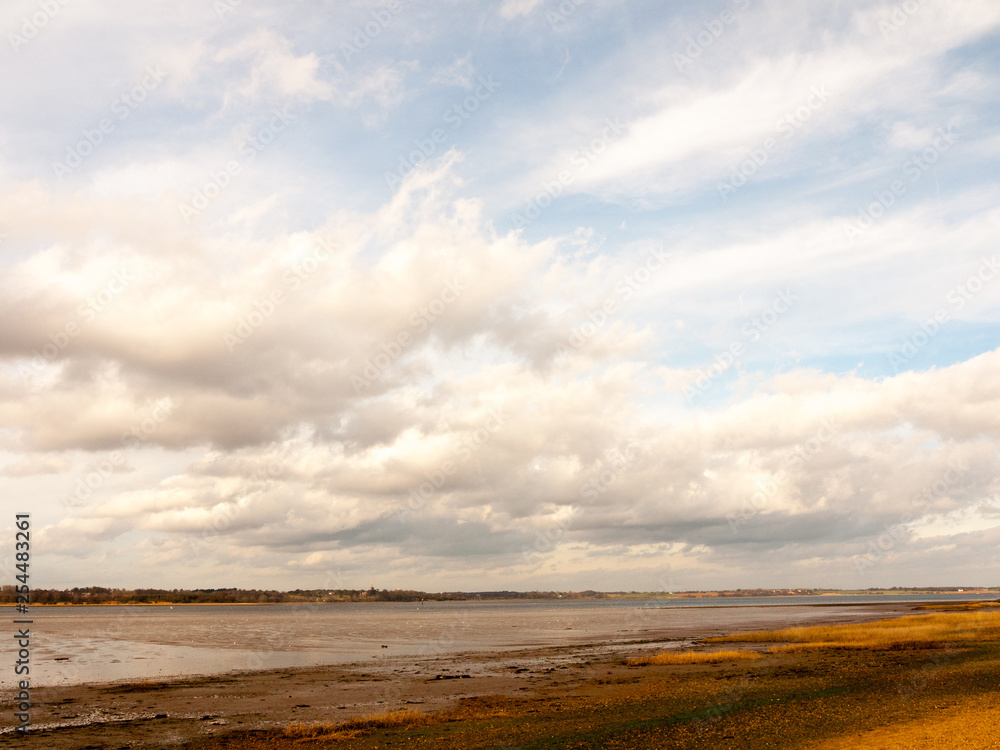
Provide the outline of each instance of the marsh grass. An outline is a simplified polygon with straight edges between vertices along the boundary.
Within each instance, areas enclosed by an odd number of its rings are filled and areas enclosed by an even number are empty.
[[[293,725],[285,729],[284,734],[286,738],[298,740],[331,739],[352,739],[360,733],[379,729],[420,726],[430,723],[429,718],[424,714],[410,710],[402,710],[388,713],[350,719],[343,722],[306,725],[302,724]]]
[[[694,652],[690,651],[668,652],[646,657],[627,658],[625,664],[633,666],[680,664],[711,664],[732,661],[740,661],[753,660],[762,658],[758,652],[731,649],[708,652]]]
[[[765,643],[790,644],[773,647],[771,652],[785,652],[813,648],[895,649],[906,648],[932,648],[1000,639],[1000,612],[974,612],[918,615],[868,623],[790,628],[781,630],[747,633],[704,639],[709,643]]]
[[[1000,607],[1000,599],[993,601],[964,602],[958,603],[938,603],[921,605],[916,609],[925,610],[967,611],[971,610],[986,609],[990,608],[995,609]]]

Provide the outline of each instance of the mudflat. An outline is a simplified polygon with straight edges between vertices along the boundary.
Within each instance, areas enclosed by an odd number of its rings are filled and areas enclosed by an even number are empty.
[[[388,657],[377,664],[284,669],[182,679],[160,683],[138,682],[43,688],[33,691],[33,731],[28,737],[11,733],[11,713],[4,714],[0,745],[50,749],[157,748],[306,748],[319,747],[562,748],[832,748],[1000,747],[994,728],[1000,716],[1000,615],[994,609],[924,611],[915,605],[887,605],[880,615],[896,618],[921,612],[919,620],[899,620],[891,630],[879,624],[867,629],[855,618],[848,624],[721,639],[637,644],[590,644],[529,649],[513,652]],[[709,655],[704,662],[629,666],[625,660],[679,652]],[[711,660],[713,652],[737,649],[755,658]],[[832,609],[829,622],[844,622]]]

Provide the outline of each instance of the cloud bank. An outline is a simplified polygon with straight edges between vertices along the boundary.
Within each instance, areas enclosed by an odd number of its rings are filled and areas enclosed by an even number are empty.
[[[162,17],[121,4],[68,3],[31,34],[37,7],[25,2],[4,12],[9,44],[0,164],[0,491],[11,514],[31,509],[38,532],[37,575],[50,585],[211,586],[661,590],[774,586],[988,585],[997,566],[1000,327],[997,190],[984,166],[995,154],[997,9],[985,2],[796,8],[761,1],[694,5],[517,2],[431,6],[401,2],[344,4],[325,12],[267,4],[192,4]],[[93,47],[112,25],[127,43]]]

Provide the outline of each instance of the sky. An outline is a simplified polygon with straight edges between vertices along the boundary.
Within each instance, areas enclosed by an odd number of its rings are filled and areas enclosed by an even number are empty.
[[[770,587],[997,586],[1000,566],[1000,184],[1000,5],[986,0],[796,3],[773,0],[438,0],[153,0],[7,0],[0,11],[0,480],[3,582],[14,582],[14,513],[31,513],[31,585],[70,586],[660,591]]]

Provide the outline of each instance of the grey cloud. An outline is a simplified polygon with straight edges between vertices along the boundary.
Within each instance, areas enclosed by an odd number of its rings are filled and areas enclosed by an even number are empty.
[[[394,516],[387,516],[346,529],[324,533],[310,533],[287,540],[284,545],[312,549],[363,547],[392,547],[395,553],[407,556],[462,558],[492,557],[511,558],[521,554],[521,546],[533,543],[534,537],[526,533],[507,530],[495,530],[488,524],[480,522],[460,522],[450,517],[430,516],[417,512],[402,520]]]

